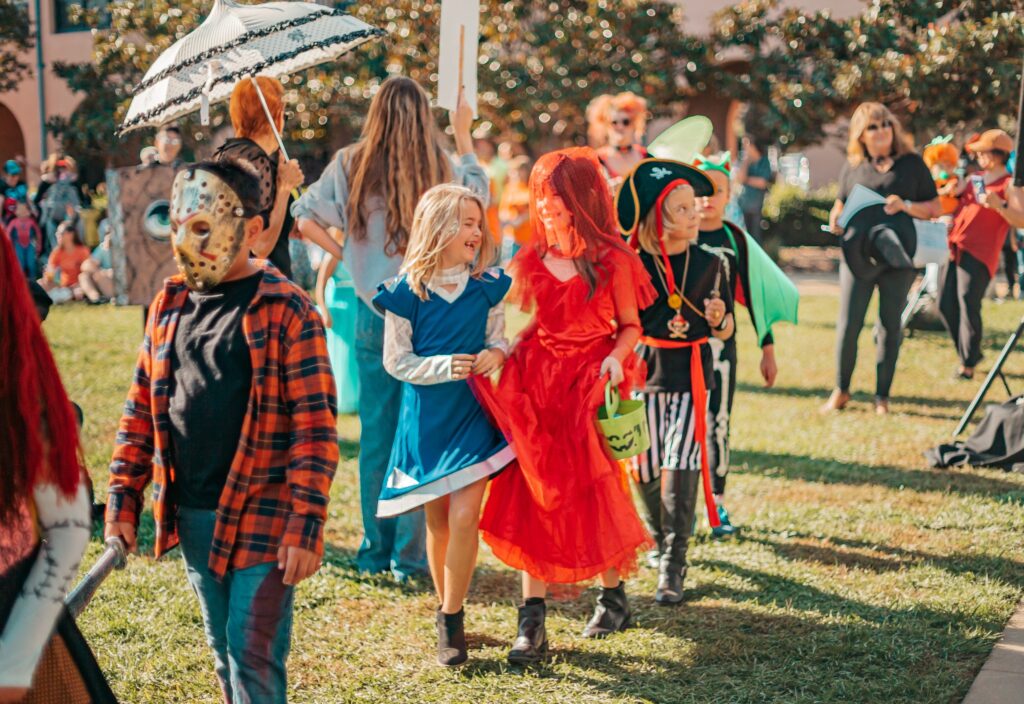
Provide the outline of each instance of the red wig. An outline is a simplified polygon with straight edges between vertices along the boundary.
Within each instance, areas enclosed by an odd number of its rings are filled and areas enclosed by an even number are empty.
[[[534,230],[533,245],[542,257],[548,250],[548,239],[544,224],[537,210],[537,200],[554,194],[560,198],[571,216],[572,237],[583,245],[582,254],[575,258],[577,268],[593,290],[599,280],[594,268],[609,249],[629,250],[618,233],[612,200],[596,152],[588,147],[575,147],[547,153],[539,158],[533,168],[530,178],[530,215]]]
[[[38,481],[53,482],[68,496],[74,493],[82,476],[83,466],[74,411],[63,387],[53,356],[46,340],[24,276],[18,267],[10,238],[0,225],[0,368],[3,372],[0,376],[0,522],[8,520],[14,510],[25,501]]]

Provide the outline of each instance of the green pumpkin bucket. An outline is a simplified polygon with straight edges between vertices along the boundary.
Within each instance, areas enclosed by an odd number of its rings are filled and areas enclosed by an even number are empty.
[[[612,455],[616,460],[624,460],[639,455],[650,448],[650,440],[645,405],[641,400],[622,400],[617,389],[609,383],[605,388],[605,404],[598,409],[598,423],[605,437]]]

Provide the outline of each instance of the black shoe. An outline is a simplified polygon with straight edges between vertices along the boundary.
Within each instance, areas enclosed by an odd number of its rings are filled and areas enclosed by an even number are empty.
[[[658,584],[655,596],[655,600],[659,605],[666,606],[678,605],[684,600],[683,583],[685,577],[686,567],[681,571],[663,572],[659,577]]]
[[[631,612],[624,588],[624,583],[620,581],[618,586],[610,589],[602,587],[594,613],[583,632],[584,637],[591,638],[603,638],[614,632],[627,629],[631,624]]]
[[[517,636],[507,658],[509,663],[513,664],[526,665],[534,664],[546,659],[548,650],[545,621],[546,617],[546,604],[542,601],[534,604],[525,604],[519,607],[519,619]]]
[[[468,658],[467,645],[464,628],[464,608],[454,614],[447,614],[438,609],[436,619],[438,638],[438,663],[443,666],[452,667],[465,663]]]

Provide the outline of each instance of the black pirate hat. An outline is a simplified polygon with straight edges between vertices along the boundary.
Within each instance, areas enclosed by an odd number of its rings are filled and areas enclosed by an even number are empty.
[[[687,181],[693,188],[697,197],[709,196],[715,194],[715,186],[707,175],[694,166],[667,159],[649,158],[638,163],[621,184],[616,194],[616,210],[618,226],[622,234],[626,236],[633,234],[643,219],[655,204],[667,186],[674,181],[681,179]]]
[[[917,237],[913,219],[905,213],[886,214],[882,203],[863,208],[851,218],[842,235],[842,250],[844,258],[852,273],[859,278],[870,278],[887,269],[904,269],[913,268],[912,260],[916,251]]]

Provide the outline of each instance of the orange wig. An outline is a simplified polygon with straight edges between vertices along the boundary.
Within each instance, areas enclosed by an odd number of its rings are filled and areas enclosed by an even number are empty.
[[[607,135],[613,113],[620,112],[627,114],[634,120],[635,140],[639,142],[646,128],[647,112],[647,100],[629,91],[613,95],[602,95],[592,100],[587,109],[586,116],[588,123],[588,141],[592,147],[597,148],[607,145]]]
[[[284,108],[283,103],[284,88],[278,79],[265,76],[258,76],[254,78],[245,77],[238,81],[231,94],[229,108],[230,118],[236,137],[251,139],[273,133],[252,80],[258,81],[260,90],[263,94],[270,112],[278,126],[282,125]]]

